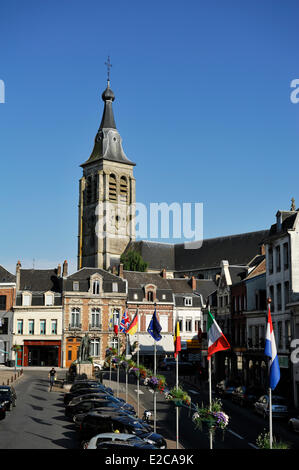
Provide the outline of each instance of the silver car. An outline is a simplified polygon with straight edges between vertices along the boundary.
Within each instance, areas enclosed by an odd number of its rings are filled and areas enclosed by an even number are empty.
[[[142,442],[143,440],[135,435],[134,434],[122,433],[102,433],[95,436],[88,442],[84,445],[85,450],[86,449],[97,449],[97,445],[100,443],[109,441],[128,442],[134,442],[138,441]]]
[[[281,396],[273,395],[272,398],[272,418],[282,418],[287,417],[288,413],[288,407],[285,399]],[[254,408],[255,412],[262,415],[266,419],[269,415],[269,395],[262,395],[258,401],[254,403]]]

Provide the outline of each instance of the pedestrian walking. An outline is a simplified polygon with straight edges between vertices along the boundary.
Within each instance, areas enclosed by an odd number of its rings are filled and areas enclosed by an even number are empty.
[[[52,368],[49,373],[50,390],[51,391],[53,386],[56,374],[56,370],[53,368]]]

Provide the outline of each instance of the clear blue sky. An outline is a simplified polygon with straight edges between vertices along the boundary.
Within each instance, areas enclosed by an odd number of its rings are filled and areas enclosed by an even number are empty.
[[[299,207],[298,170],[299,136],[299,106],[290,102],[291,80],[299,78],[298,29],[299,5],[297,0],[234,0],[139,1],[61,0],[12,0],[0,4],[0,78],[5,84],[5,103],[0,105],[1,205],[1,230],[0,263],[12,271],[19,258],[25,267],[31,267],[34,258],[36,268],[52,267],[66,259],[75,267],[77,251],[77,227],[78,183],[82,171],[79,165],[89,157],[102,114],[101,94],[106,86],[106,71],[104,63],[110,54],[112,63],[111,86],[116,96],[113,110],[126,155],[137,164],[135,169],[137,200],[146,204],[153,202],[202,202],[204,206],[204,238],[208,238],[268,228],[273,223],[277,209],[289,209],[293,196]]]

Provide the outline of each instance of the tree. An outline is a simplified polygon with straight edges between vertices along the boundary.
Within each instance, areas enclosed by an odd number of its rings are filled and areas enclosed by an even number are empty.
[[[128,250],[126,253],[122,254],[120,260],[123,265],[124,269],[124,270],[131,271],[136,271],[143,272],[147,271],[148,263],[144,261],[141,255],[137,252],[133,250]]]

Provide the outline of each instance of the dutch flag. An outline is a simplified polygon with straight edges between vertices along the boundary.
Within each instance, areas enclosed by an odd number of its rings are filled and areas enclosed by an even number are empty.
[[[269,366],[270,370],[269,379],[269,384],[271,389],[274,390],[276,386],[280,379],[280,370],[274,334],[273,327],[270,310],[270,305],[269,303],[268,314],[268,319],[266,335],[265,349],[264,354],[270,358],[270,362]]]

